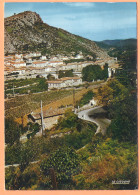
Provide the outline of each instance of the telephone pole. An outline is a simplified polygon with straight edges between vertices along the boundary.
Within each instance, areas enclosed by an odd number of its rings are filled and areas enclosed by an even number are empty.
[[[42,103],[42,99],[41,102],[41,132],[43,137],[44,125],[43,120],[43,116]]]
[[[75,89],[73,87],[73,106],[75,110]]]

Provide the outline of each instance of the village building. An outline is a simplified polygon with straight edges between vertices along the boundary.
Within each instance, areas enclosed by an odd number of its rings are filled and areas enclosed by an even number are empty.
[[[47,81],[48,85],[48,89],[60,89],[64,87],[65,87],[65,86],[62,80],[58,79],[60,80],[51,81]]]
[[[50,59],[50,61],[60,61],[60,58],[56,56],[51,56]]]
[[[26,61],[26,62],[27,65],[31,65],[33,61],[32,62],[32,58],[28,58]]]
[[[25,69],[20,69],[18,68],[14,70],[13,69],[12,73],[18,73],[20,75],[24,75],[25,73]]]
[[[67,70],[67,65],[63,64],[59,64],[61,65],[56,66],[56,71],[65,70]]]
[[[23,59],[23,54],[15,54],[15,58],[22,59]]]
[[[41,55],[40,60],[46,60],[48,58],[46,56],[42,56]]]
[[[78,77],[64,77],[62,78],[57,80],[51,81],[47,81],[48,85],[48,89],[59,89],[68,87],[77,86],[81,84],[82,84],[82,79]]]
[[[40,57],[41,56],[41,52],[33,52],[35,53],[30,53],[25,55],[24,57],[26,58],[35,57]]]
[[[68,63],[66,66],[66,70],[72,70],[70,69],[76,70],[77,68],[77,62],[73,63]]]
[[[85,57],[81,54],[77,54],[75,57],[75,59],[83,59]]]
[[[33,61],[32,64],[33,67],[45,67],[47,65],[46,61]]]
[[[77,72],[79,71],[75,71],[74,73],[73,71],[74,76],[82,78],[82,74],[81,71]]]
[[[91,60],[93,60],[93,56],[89,55],[86,56],[86,57]]]
[[[96,100],[93,98],[94,99],[90,100],[89,104],[92,106],[96,106],[97,104],[97,100]]]
[[[50,61],[49,60],[48,65],[55,67],[59,65],[63,65],[63,61]]]
[[[54,71],[52,72],[56,71],[56,68],[51,66],[46,66],[45,68],[45,72],[49,72]]]
[[[23,61],[18,62],[14,61],[16,62],[13,61],[11,62],[10,63],[10,64],[17,68],[22,67],[26,67],[26,63]]]

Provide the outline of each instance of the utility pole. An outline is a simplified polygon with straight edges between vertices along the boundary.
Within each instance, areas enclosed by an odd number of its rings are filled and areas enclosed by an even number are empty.
[[[73,87],[73,106],[75,110],[75,89]]]
[[[42,128],[41,131],[43,137],[44,125],[43,120],[43,116],[42,103],[42,99],[41,102],[41,126]]]

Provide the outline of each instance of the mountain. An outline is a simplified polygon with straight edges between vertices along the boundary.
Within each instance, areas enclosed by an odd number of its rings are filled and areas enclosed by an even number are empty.
[[[130,50],[136,50],[137,48],[137,39],[126,39],[122,40],[119,39],[115,40],[106,40],[98,42],[96,42],[97,45],[102,48],[105,49],[115,48],[125,50],[123,49]]]
[[[29,11],[26,11],[10,17],[6,18],[5,19],[4,23],[5,31],[5,53],[27,52],[30,51],[39,51],[47,53],[56,54],[70,54],[70,52],[74,52],[76,53],[80,51],[84,54],[88,54],[104,58],[104,57],[108,57],[108,54],[102,49],[94,42],[85,38],[72,34],[62,29],[53,27],[43,22],[41,18],[37,13]]]

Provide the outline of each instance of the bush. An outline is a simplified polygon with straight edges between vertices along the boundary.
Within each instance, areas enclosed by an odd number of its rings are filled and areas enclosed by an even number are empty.
[[[108,76],[108,71],[105,70],[107,70],[106,65],[104,70],[103,71],[99,65],[88,65],[90,66],[85,66],[87,67],[83,68],[82,73],[83,81],[85,81],[92,82],[93,80],[97,81],[95,80],[102,79],[106,79]]]
[[[14,143],[19,141],[20,137],[20,130],[19,125],[13,120],[15,119],[10,118],[6,118],[5,121],[5,140],[6,144],[8,144],[13,145]]]
[[[58,188],[61,189],[63,185],[67,185],[72,182],[72,176],[78,173],[79,173],[80,169],[80,164],[78,155],[77,155],[73,149],[69,148],[61,148],[63,149],[59,149],[55,152],[51,154],[49,158],[43,160],[40,167],[44,174],[48,177],[50,173],[50,168],[53,168],[56,174],[56,179],[58,183]]]
[[[85,94],[83,96],[80,101],[76,102],[76,106],[78,107],[79,105],[81,107],[85,105],[86,104],[88,104],[91,99],[92,99],[94,95],[93,91],[89,90],[91,91],[89,91]]]

